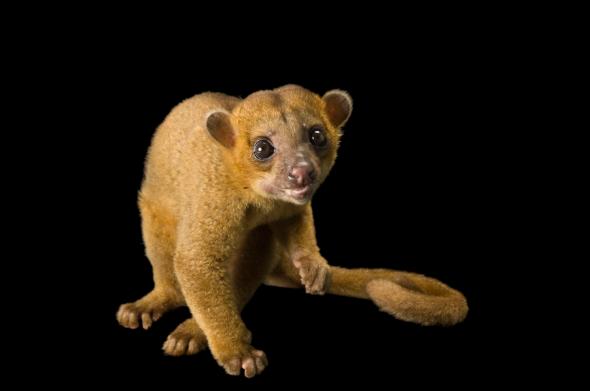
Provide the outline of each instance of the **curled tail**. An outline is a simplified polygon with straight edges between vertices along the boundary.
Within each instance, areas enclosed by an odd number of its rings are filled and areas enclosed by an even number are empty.
[[[353,297],[370,299],[383,311],[388,313],[401,320],[413,322],[425,325],[443,325],[448,326],[456,324],[464,320],[468,311],[467,301],[463,295],[458,291],[449,287],[438,280],[418,274],[384,269],[349,269],[332,266],[332,282],[328,292],[334,294]]]

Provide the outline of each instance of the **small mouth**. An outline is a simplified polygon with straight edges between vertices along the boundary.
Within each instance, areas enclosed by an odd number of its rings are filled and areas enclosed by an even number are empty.
[[[311,195],[312,191],[312,187],[308,185],[306,185],[306,186],[298,188],[286,189],[285,191],[288,196],[299,200],[302,200],[309,197]]]

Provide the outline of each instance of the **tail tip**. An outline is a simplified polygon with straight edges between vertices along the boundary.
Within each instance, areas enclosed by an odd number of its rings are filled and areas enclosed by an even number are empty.
[[[429,295],[413,289],[409,289],[389,280],[378,279],[372,281],[367,284],[367,292],[370,297],[381,310],[401,320],[412,322],[427,326],[436,325],[447,326],[451,326],[461,322],[465,319],[468,311],[467,301],[461,293],[451,288],[448,288],[449,295],[443,296],[439,296]]]

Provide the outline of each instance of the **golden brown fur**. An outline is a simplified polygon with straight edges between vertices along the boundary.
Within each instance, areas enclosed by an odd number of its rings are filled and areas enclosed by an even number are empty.
[[[229,374],[238,375],[242,369],[248,378],[260,373],[267,364],[265,354],[249,345],[252,337],[238,314],[261,283],[286,287],[303,287],[311,294],[331,293],[371,299],[383,310],[398,318],[426,325],[436,324],[449,325],[462,321],[468,311],[466,301],[460,293],[435,280],[416,274],[388,270],[346,269],[330,266],[320,254],[316,243],[310,197],[328,174],[335,160],[342,128],[350,114],[353,104],[346,92],[334,90],[321,97],[297,86],[290,85],[271,91],[259,91],[242,100],[222,94],[204,93],[187,100],[175,107],[156,132],[147,157],[144,180],[139,196],[139,202],[146,253],[152,265],[155,286],[152,292],[136,302],[122,305],[117,314],[118,321],[127,328],[147,328],[166,311],[187,304],[193,317],[179,325],[162,347],[167,355],[194,354],[208,346],[216,360]],[[276,143],[273,158],[263,161],[253,157],[253,142],[264,138]],[[319,127],[327,146],[320,148],[318,138],[310,145],[312,132]]]

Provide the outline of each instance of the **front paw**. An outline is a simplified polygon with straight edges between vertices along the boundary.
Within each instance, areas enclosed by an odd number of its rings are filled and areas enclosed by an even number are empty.
[[[294,266],[298,269],[302,284],[304,285],[307,293],[321,295],[325,294],[329,287],[331,278],[330,266],[324,262],[317,261],[312,258],[304,257],[293,261]]]
[[[256,349],[249,345],[245,345],[240,348],[237,348],[219,355],[217,360],[227,373],[234,376],[239,376],[242,368],[246,378],[251,378],[260,373],[268,366],[268,361],[264,352]]]

